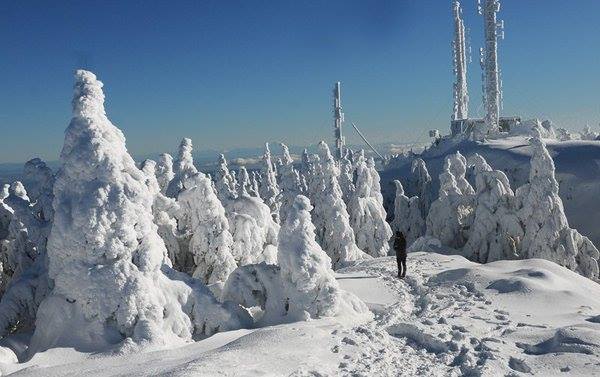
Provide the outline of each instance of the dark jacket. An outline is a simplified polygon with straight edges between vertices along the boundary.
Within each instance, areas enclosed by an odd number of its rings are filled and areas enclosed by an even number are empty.
[[[406,248],[406,240],[403,234],[400,234],[400,236],[396,236],[394,242],[394,249],[396,253],[397,258],[402,259],[406,259],[407,255]]]

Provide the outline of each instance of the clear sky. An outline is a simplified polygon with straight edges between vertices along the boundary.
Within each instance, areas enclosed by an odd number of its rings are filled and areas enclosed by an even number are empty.
[[[182,137],[190,136],[198,149],[222,149],[258,146],[265,141],[283,141],[293,145],[305,145],[322,139],[331,140],[331,86],[341,80],[346,119],[355,121],[373,142],[405,142],[427,139],[427,130],[437,128],[447,131],[452,105],[451,39],[452,33],[451,0],[419,0],[235,1],[215,0],[179,1],[122,0],[54,1],[0,0],[0,162],[20,162],[34,156],[55,160],[62,146],[63,132],[69,122],[73,70],[79,67],[93,70],[105,84],[108,116],[126,135],[129,149],[134,155],[174,150]],[[506,39],[500,43],[500,61],[504,86],[504,115],[549,118],[559,125],[580,130],[587,122],[597,127],[600,116],[600,0],[504,0],[500,16],[506,23]],[[481,98],[478,50],[481,44],[482,18],[476,12],[476,0],[463,1],[473,54],[469,75],[472,113],[481,113]],[[348,131],[350,143],[358,143],[358,138]]]

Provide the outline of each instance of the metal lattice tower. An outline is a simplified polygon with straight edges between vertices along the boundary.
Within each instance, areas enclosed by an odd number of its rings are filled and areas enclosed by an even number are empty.
[[[454,103],[453,120],[460,120],[468,118],[468,107],[469,101],[467,81],[467,66],[466,37],[464,22],[462,18],[462,9],[459,0],[453,0],[453,13],[455,29],[453,44],[453,57],[455,80],[453,91]]]
[[[500,0],[478,0],[479,12],[484,17],[484,29],[485,47],[481,49],[481,65],[483,72],[483,97],[485,112],[486,110],[485,121],[488,132],[494,132],[499,130],[499,120],[502,97],[500,75],[498,64],[498,38],[504,38],[504,22],[497,20],[497,14],[500,9]]]
[[[342,126],[344,122],[344,113],[342,112],[341,99],[341,83],[336,81],[333,91],[333,98],[334,128],[334,132],[336,151],[336,155],[337,159],[341,159],[344,155],[345,139],[342,133]]]

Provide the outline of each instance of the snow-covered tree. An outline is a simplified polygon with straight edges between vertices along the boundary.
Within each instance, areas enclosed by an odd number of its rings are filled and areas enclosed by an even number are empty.
[[[353,197],[355,189],[354,178],[355,169],[352,161],[348,153],[340,160],[340,175],[339,182],[343,195],[344,202],[348,205]]]
[[[173,159],[171,155],[167,153],[164,153],[159,156],[158,162],[156,166],[156,177],[162,194],[166,194],[167,189],[170,182],[174,178],[175,174],[173,170]]]
[[[524,226],[524,233],[520,248],[524,258],[541,258],[549,260],[578,272],[584,276],[594,278],[598,277],[598,265],[599,253],[590,240],[569,227],[567,219],[565,215],[562,201],[559,196],[559,186],[555,176],[555,168],[553,160],[548,151],[545,144],[539,136],[530,139],[532,151],[531,165],[528,184],[518,188],[516,194],[519,205],[519,217]]]
[[[516,213],[514,194],[510,187],[509,180],[503,172],[492,170],[483,157],[477,155],[472,161],[475,165],[476,195],[474,201],[474,213],[472,225],[470,226],[468,240],[462,250],[462,254],[469,259],[482,263],[492,262],[497,260],[514,259],[518,257],[518,243],[523,234],[519,219]]]
[[[302,190],[301,188],[302,184],[298,171],[294,168],[292,159],[290,155],[288,147],[285,144],[281,143],[282,151],[283,149],[282,163],[279,170],[281,195],[280,220],[284,223],[297,195],[301,194]]]
[[[178,202],[175,199],[166,197],[161,191],[160,185],[156,176],[157,163],[152,160],[145,160],[141,165],[141,170],[146,174],[146,184],[153,196],[152,210],[154,222],[157,226],[157,231],[165,245],[172,267],[179,271],[185,272],[189,272],[191,256],[189,254],[187,245],[190,240],[185,238],[185,234],[181,234],[178,230],[178,223],[177,219],[182,217],[183,213]],[[181,223],[184,228],[188,225]]]
[[[201,173],[187,179],[185,183],[185,190],[180,193],[178,201],[183,211],[189,214],[192,237],[189,246],[189,250],[193,257],[194,263],[193,277],[202,280],[205,284],[224,283],[231,272],[237,267],[236,262],[232,254],[233,239],[229,230],[229,225],[225,214],[225,210],[212,189],[211,181]]]
[[[54,214],[54,209],[52,208],[53,196],[54,174],[44,161],[38,158],[34,158],[26,162],[24,169],[24,177],[26,182],[28,182],[27,193],[34,207],[34,215],[39,219],[50,224]]]
[[[73,104],[73,117],[65,134],[65,141],[61,156],[62,166],[56,177],[53,206],[56,212],[48,243],[48,273],[52,283],[52,291],[41,304],[37,313],[36,326],[30,348],[32,352],[40,351],[52,346],[77,346],[92,350],[119,343],[128,348],[139,343],[165,343],[177,340],[189,340],[194,336],[203,336],[242,325],[241,313],[222,307],[204,286],[171,269],[168,265],[167,251],[152,221],[153,196],[146,184],[146,175],[136,167],[135,162],[127,152],[123,133],[110,122],[105,113],[102,85],[91,72],[78,70],[76,76]]]
[[[426,219],[426,235],[432,237],[439,239],[442,245],[456,249],[462,248],[466,241],[466,232],[471,218],[473,197],[464,195],[462,193],[453,174],[450,172],[448,164],[444,164],[444,171],[439,175],[440,186],[438,199],[432,203]]]
[[[417,195],[419,198],[419,205],[421,210],[421,214],[423,218],[427,218],[432,201],[431,196],[432,195],[431,188],[431,184],[432,180],[427,168],[425,161],[420,158],[418,158],[413,161],[412,166],[412,174],[415,180]]]
[[[394,219],[391,225],[394,232],[399,231],[404,235],[408,246],[425,233],[425,222],[421,215],[421,211],[419,205],[419,198],[415,196],[409,198],[405,194],[404,189],[400,181],[395,180],[396,192],[394,206]]]
[[[318,168],[312,175],[309,192],[314,198],[313,220],[316,227],[317,240],[332,260],[334,270],[349,262],[362,259],[367,255],[356,246],[355,234],[350,224],[348,211],[342,197],[342,193],[338,183],[339,169],[326,143],[322,141],[318,145],[320,155],[317,162]]]
[[[268,143],[265,143],[265,151],[263,155],[262,178],[260,196],[269,207],[272,215],[275,221],[279,222],[280,194],[280,190],[277,181],[277,175],[276,173]]]
[[[245,167],[241,166],[239,170],[238,179],[238,185],[237,189],[238,191],[237,195],[239,196],[246,195],[250,195],[250,194],[253,190],[252,184],[250,180],[250,177]]]
[[[173,168],[174,178],[170,181],[166,191],[166,195],[171,198],[177,198],[178,194],[183,190],[185,180],[199,172],[194,165],[192,153],[193,149],[192,140],[188,138],[184,138],[181,142],[179,148],[177,159],[174,164]]]
[[[473,195],[475,192],[473,188],[467,180],[466,178],[467,166],[467,162],[465,157],[458,151],[454,154],[448,155],[445,160],[444,170],[451,172],[455,179],[458,188],[463,195]]]
[[[224,155],[220,153],[219,157],[218,166],[216,173],[216,181],[215,186],[217,191],[217,195],[220,201],[221,201],[225,207],[229,201],[237,197],[235,181],[228,167],[227,161]]]
[[[280,231],[279,237],[278,256],[279,266],[255,265],[245,266],[238,269],[231,275],[224,289],[224,298],[237,302],[247,307],[260,306],[264,313],[259,324],[272,324],[297,321],[312,318],[339,316],[370,316],[369,311],[365,304],[352,294],[341,290],[331,267],[331,260],[315,240],[314,226],[311,222],[310,212],[312,208],[308,199],[303,196],[297,196],[287,218]]]
[[[386,256],[389,251],[389,241],[392,236],[392,231],[389,225],[386,221],[386,213],[383,207],[381,193],[377,191],[378,185],[374,182],[380,178],[373,175],[374,169],[362,159],[357,166],[357,180],[354,194],[349,206],[350,222],[355,234],[357,246],[366,253],[374,257]]]

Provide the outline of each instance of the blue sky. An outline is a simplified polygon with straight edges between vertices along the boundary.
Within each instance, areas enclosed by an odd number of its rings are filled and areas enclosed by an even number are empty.
[[[265,141],[282,141],[295,145],[311,144],[321,139],[331,140],[331,87],[334,81],[342,81],[344,110],[348,119],[356,122],[373,142],[426,140],[430,128],[447,129],[452,105],[452,83],[451,54],[452,25],[450,0],[276,1],[50,1],[1,0],[0,11],[0,162],[20,162],[37,155],[50,160],[57,159],[70,116],[73,70],[80,66],[94,71],[105,84],[108,116],[127,135],[129,151],[135,155],[174,150],[182,137],[190,136],[198,149],[223,149],[258,146]],[[589,123],[597,127],[600,117],[600,0],[504,0],[500,16],[506,23],[506,39],[500,44],[500,60],[504,85],[504,115],[551,118],[558,125],[578,129]],[[476,0],[463,1],[467,26],[470,30],[473,59],[469,74],[472,113],[477,113],[481,103],[480,76],[477,51],[481,44],[482,20],[476,13]],[[359,143],[358,138],[349,132],[349,143]]]

